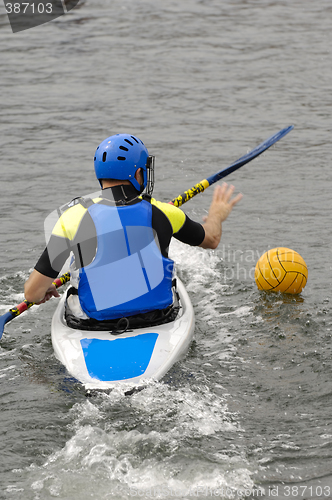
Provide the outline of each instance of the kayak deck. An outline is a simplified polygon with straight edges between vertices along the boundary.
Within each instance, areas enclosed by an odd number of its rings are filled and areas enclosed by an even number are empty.
[[[64,318],[65,294],[61,299],[52,319],[52,341],[55,355],[66,368],[68,372],[88,389],[110,389],[119,384],[128,387],[141,387],[149,380],[159,380],[164,376],[174,363],[180,359],[186,352],[193,337],[195,324],[193,307],[184,286],[181,281],[177,279],[181,308],[178,316],[173,322],[151,327],[129,330],[121,334],[115,334],[105,331],[94,331],[78,330],[68,327]]]

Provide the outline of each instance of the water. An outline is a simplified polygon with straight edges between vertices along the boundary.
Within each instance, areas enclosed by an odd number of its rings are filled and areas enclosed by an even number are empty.
[[[1,63],[1,178],[0,301],[1,313],[22,300],[23,285],[43,248],[43,219],[54,209],[75,196],[97,190],[91,161],[96,146],[109,134],[128,131],[141,137],[157,160],[156,198],[167,201],[210,174],[228,165],[284,126],[295,124],[294,130],[267,153],[228,177],[245,196],[224,225],[222,242],[216,251],[205,251],[174,243],[171,251],[195,308],[197,327],[188,355],[171,370],[164,380],[128,398],[119,391],[87,399],[81,386],[71,379],[54,357],[50,337],[50,320],[57,301],[34,308],[9,324],[0,345],[1,412],[0,499],[58,499],[199,498],[332,498],[331,339],[331,169],[331,60],[332,6],[329,0],[229,1],[133,2],[133,0],[83,2],[69,14],[46,25],[13,35],[3,8],[0,12]],[[309,282],[300,297],[259,293],[253,279],[254,264],[265,250],[282,245],[300,252],[309,267]],[[183,207],[197,221],[207,212],[212,192],[207,191]]]

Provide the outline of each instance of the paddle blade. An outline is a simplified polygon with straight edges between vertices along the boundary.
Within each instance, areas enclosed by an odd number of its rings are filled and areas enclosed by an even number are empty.
[[[185,203],[198,194],[204,191],[208,187],[241,167],[261,154],[278,141],[291,131],[295,127],[292,125],[281,130],[263,142],[247,154],[243,156],[230,166],[216,173],[205,179],[169,202],[169,203],[178,207]]]
[[[13,316],[11,312],[9,311],[0,317],[0,340],[1,340],[3,333],[5,324],[12,320],[14,316]]]
[[[295,126],[292,125],[281,130],[263,142],[247,154],[243,156],[230,166],[218,172],[207,178],[209,185],[213,184],[246,164],[251,161],[257,157],[290,132]]]
[[[25,299],[24,301],[11,309],[7,313],[0,317],[0,341],[3,334],[5,324],[21,314],[35,304],[33,302],[29,302]],[[58,288],[70,280],[70,271],[53,280],[53,284]]]

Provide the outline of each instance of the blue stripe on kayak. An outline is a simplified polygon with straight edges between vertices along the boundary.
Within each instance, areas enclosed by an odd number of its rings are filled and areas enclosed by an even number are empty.
[[[91,377],[103,381],[109,381],[124,380],[136,377],[141,375],[146,371],[152,355],[158,335],[157,333],[147,333],[128,338],[121,338],[113,340],[88,339],[86,338],[81,340],[81,344],[85,359],[87,369]]]

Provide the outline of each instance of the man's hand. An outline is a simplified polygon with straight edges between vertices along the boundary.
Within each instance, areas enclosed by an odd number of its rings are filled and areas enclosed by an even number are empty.
[[[43,303],[50,299],[52,296],[56,297],[60,296],[53,284],[54,279],[46,276],[40,273],[34,269],[26,282],[24,287],[25,293],[25,297],[27,301],[39,304]]]
[[[233,208],[242,198],[241,192],[232,198],[234,191],[234,186],[228,186],[225,182],[220,186],[216,186],[213,195],[212,203],[211,203],[208,216],[204,218],[205,222],[203,225],[205,232],[205,238],[200,246],[204,248],[210,248],[215,249],[219,244],[222,232],[222,223],[227,219]]]
[[[44,298],[40,301],[36,303],[38,305],[44,303],[53,297],[60,297],[60,296],[55,285],[53,283],[48,289],[45,294]]]

